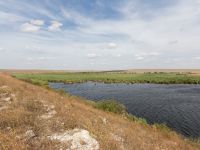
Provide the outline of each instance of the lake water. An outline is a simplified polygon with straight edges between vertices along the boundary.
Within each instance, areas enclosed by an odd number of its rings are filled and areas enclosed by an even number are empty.
[[[118,83],[108,84],[92,82],[86,82],[84,83],[67,84],[61,83],[49,83],[49,87],[56,89],[63,89],[67,92],[73,95],[80,96],[94,101],[113,99],[125,105],[128,112],[138,117],[144,118],[150,123],[165,123],[171,128],[185,136],[195,137],[200,137],[200,85],[184,85],[186,84],[178,85],[152,84],[130,84]]]

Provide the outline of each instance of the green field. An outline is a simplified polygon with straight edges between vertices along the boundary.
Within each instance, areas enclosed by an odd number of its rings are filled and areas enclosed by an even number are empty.
[[[15,77],[19,79],[40,85],[48,85],[48,82],[56,82],[73,83],[77,83],[81,82],[92,81],[110,83],[146,83],[167,84],[200,84],[200,76],[193,76],[188,73],[155,73],[135,73],[115,72],[83,72],[75,73],[64,72],[60,73],[39,73],[35,74],[29,73],[19,73],[11,74]]]

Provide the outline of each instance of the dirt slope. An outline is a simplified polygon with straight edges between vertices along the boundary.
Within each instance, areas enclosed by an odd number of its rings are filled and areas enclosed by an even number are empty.
[[[129,120],[121,116],[95,109],[91,106],[78,98],[71,96],[67,96],[61,95],[51,90],[49,90],[17,80],[4,73],[0,73],[0,149],[6,150],[31,149],[50,150],[59,149],[71,149],[88,150],[86,149],[96,150],[100,149],[107,150],[141,150],[139,149],[148,150],[191,150],[196,148],[191,143],[183,139],[173,132],[169,133],[147,125],[143,125]]]

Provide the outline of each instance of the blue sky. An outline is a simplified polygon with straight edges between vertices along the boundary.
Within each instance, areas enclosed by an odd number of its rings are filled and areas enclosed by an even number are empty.
[[[200,0],[103,0],[10,0],[0,0],[0,68],[14,69],[38,69],[95,70],[147,68],[200,68]]]

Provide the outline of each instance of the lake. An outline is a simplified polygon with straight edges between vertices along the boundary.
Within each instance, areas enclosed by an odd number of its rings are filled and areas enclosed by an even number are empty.
[[[90,100],[98,101],[101,100],[108,100],[113,99],[125,105],[128,112],[138,117],[141,117],[146,119],[148,123],[166,123],[167,126],[173,129],[184,136],[191,137],[195,138],[200,137],[200,85],[174,84],[170,85],[162,84],[133,84],[117,83],[109,84],[93,82],[86,82],[84,83],[65,84],[63,83],[49,83],[49,86],[54,89],[63,89],[72,95],[80,96]]]

